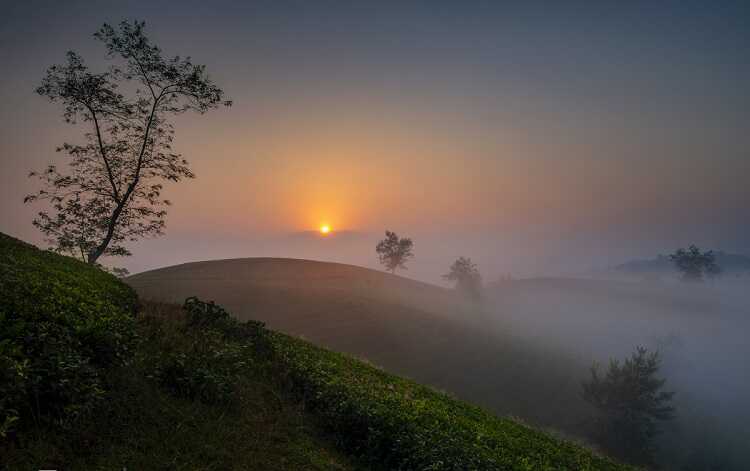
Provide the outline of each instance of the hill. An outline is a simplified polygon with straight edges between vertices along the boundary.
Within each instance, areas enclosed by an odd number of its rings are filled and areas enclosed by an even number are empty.
[[[675,469],[687,464],[692,454],[720,456],[724,469],[741,469],[747,457],[741,431],[750,415],[743,398],[750,390],[750,382],[739,359],[750,354],[744,335],[750,322],[744,290],[706,283],[700,286],[587,279],[543,278],[506,281],[487,287],[481,304],[467,303],[450,290],[367,269],[340,264],[284,259],[235,259],[186,264],[142,273],[126,279],[142,297],[174,302],[193,292],[226,306],[241,319],[258,319],[283,332],[308,339],[315,344],[363,358],[387,370],[446,391],[462,399],[488,408],[499,414],[520,417],[533,424],[577,437],[583,436],[585,420],[592,412],[581,398],[580,386],[592,363],[628,355],[637,344],[662,351],[668,388],[677,391],[678,418],[660,438],[660,462]],[[714,342],[717,335],[726,342]]]
[[[566,442],[508,419],[500,419],[483,410],[351,358],[268,329],[256,321],[239,322],[219,306],[193,298],[183,306],[142,301],[136,317],[132,317],[135,297],[129,288],[110,275],[69,258],[43,251],[0,234],[0,288],[5,295],[0,301],[1,390],[0,413],[22,412],[20,420],[5,423],[0,439],[0,465],[5,469],[63,468],[68,469],[154,468],[209,469],[577,469],[627,469],[572,443]],[[59,401],[61,409],[38,408],[32,400],[40,390],[65,390],[71,385],[85,385],[90,376],[76,377],[60,382],[54,372],[82,371],[97,363],[98,386],[89,390],[96,398],[81,409],[81,396],[66,394],[47,396],[48,405]],[[38,348],[28,336],[55,324],[66,332],[66,350]],[[121,341],[116,360],[106,361],[96,355],[98,343],[91,343],[97,332]],[[31,364],[33,382],[19,387],[9,373],[22,371]],[[27,288],[40,297],[7,296]],[[78,357],[78,364],[65,359],[56,370],[62,352]],[[87,318],[108,323],[99,331],[91,328]],[[31,408],[33,419],[29,422],[24,403]]]
[[[570,357],[530,343],[494,321],[494,314],[481,307],[467,302],[450,290],[382,272],[349,265],[293,259],[254,258],[189,263],[138,274],[125,279],[144,298],[173,303],[193,294],[222,304],[241,320],[257,319],[282,332],[307,339],[315,344],[362,358],[389,371],[452,393],[465,400],[488,407],[501,414],[513,414],[538,425],[574,431],[587,411],[578,397],[578,374],[586,372],[587,366]],[[540,404],[559,404],[561,397],[575,398],[563,407],[540,407]]]
[[[428,335],[434,329],[443,328],[449,320],[467,309],[450,290],[372,270],[349,265],[292,259],[259,258],[190,263],[146,272],[129,277],[126,282],[135,288],[143,298],[169,302],[179,302],[192,295],[214,300],[227,308],[240,319],[258,319],[275,329],[294,335],[299,335],[337,350],[370,356],[375,349],[381,355],[407,356],[406,345],[391,340],[411,335],[413,328]],[[409,329],[402,324],[406,319],[409,323]],[[363,345],[364,337],[372,340]],[[370,360],[378,361],[379,356]]]

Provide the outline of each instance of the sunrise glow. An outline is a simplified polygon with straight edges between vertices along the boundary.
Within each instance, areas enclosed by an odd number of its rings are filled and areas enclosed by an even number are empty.
[[[320,229],[319,229],[321,234],[324,235],[326,235],[330,233],[331,231],[331,229],[329,225],[321,225]]]

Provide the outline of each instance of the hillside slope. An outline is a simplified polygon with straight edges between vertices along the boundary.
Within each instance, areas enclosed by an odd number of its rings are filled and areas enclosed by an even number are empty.
[[[270,327],[291,335],[300,336],[316,344],[365,359],[390,371],[450,392],[463,399],[491,408],[500,414],[513,414],[537,424],[573,430],[584,412],[580,403],[570,403],[566,407],[540,408],[539,403],[556,404],[574,389],[573,396],[578,396],[578,382],[568,374],[572,369],[585,372],[587,365],[577,365],[569,358],[529,344],[509,330],[486,328],[486,312],[460,298],[453,291],[386,273],[349,265],[301,260],[257,258],[190,263],[151,271],[129,277],[125,281],[135,288],[142,298],[170,302],[180,301],[193,294],[225,306],[240,319],[259,319]]]
[[[142,298],[168,302],[179,302],[192,295],[216,301],[242,320],[255,319],[265,322],[269,327],[289,334],[303,337],[317,344],[365,358],[392,371],[440,386],[448,385],[439,382],[441,375],[432,375],[424,362],[427,351],[441,351],[460,324],[454,321],[470,309],[449,290],[385,273],[349,265],[292,259],[256,258],[190,263],[151,271],[129,277],[125,281],[135,288]],[[423,371],[429,375],[413,374]]]
[[[224,386],[232,389],[232,401],[209,403],[173,394],[156,380],[165,366],[191,356],[190,345],[202,340],[186,334],[175,321],[181,309],[150,304],[141,307],[137,321],[134,315],[138,301],[135,291],[110,274],[69,257],[49,252],[0,233],[0,470],[53,469],[90,470],[125,469],[194,469],[353,470],[361,468],[337,450],[317,424],[317,420],[298,403],[253,373]],[[184,378],[199,383],[206,381],[198,372]],[[209,369],[213,377],[221,379],[227,377]]]
[[[452,393],[460,398],[488,408],[501,415],[511,415],[570,436],[582,437],[585,420],[594,413],[581,397],[581,381],[587,377],[591,363],[626,356],[638,345],[661,350],[665,359],[664,372],[669,389],[677,392],[678,417],[660,437],[660,461],[678,469],[689,461],[686,451],[720,455],[726,462],[743,463],[748,458],[741,440],[750,413],[743,398],[750,392],[750,381],[741,362],[715,359],[745,358],[750,352],[745,336],[748,324],[746,291],[720,285],[651,284],[609,280],[548,278],[506,281],[488,287],[480,304],[465,303],[450,290],[367,269],[338,264],[284,259],[239,259],[195,263],[166,268],[135,275],[127,280],[144,298],[177,301],[193,293],[225,305],[242,320],[256,318],[285,333],[300,336],[320,346],[355,355],[392,372]],[[727,446],[732,452],[722,451],[714,441]],[[710,433],[701,424],[712,423]],[[724,407],[714,407],[719,397]],[[728,341],[715,343],[716,336]]]
[[[270,330],[257,321],[239,322],[219,306],[191,298],[182,306],[142,302],[137,318],[127,324],[127,335],[135,340],[121,353],[122,361],[100,364],[101,387],[95,391],[100,400],[61,421],[46,419],[49,412],[36,408],[34,421],[0,435],[0,465],[5,469],[106,469],[126,467],[137,469],[328,469],[539,470],[629,470],[574,443],[563,441],[509,419],[503,419],[411,381],[391,375],[355,359]],[[0,347],[18,342],[18,349],[0,351],[0,365],[22,354],[32,365],[60,359],[57,349],[27,349],[29,333],[34,333],[38,323],[28,321],[53,313],[43,324],[62,321],[70,336],[92,332],[84,321],[99,308],[108,310],[110,300],[126,301],[116,312],[130,317],[134,299],[130,290],[115,278],[72,259],[48,253],[0,234],[0,288],[12,298],[12,289],[30,284],[32,291],[52,287],[42,296],[51,302],[39,305],[31,298],[2,299]],[[18,399],[33,406],[33,393],[41,387],[65,388],[55,377],[36,377],[41,368],[33,374],[36,382]],[[9,374],[19,369],[1,371],[0,391],[10,390]],[[92,300],[79,288],[87,286],[98,289]],[[89,359],[78,365],[62,364],[63,368],[86,366]],[[6,413],[6,397],[2,397],[0,412]],[[86,344],[69,344],[74,353]]]

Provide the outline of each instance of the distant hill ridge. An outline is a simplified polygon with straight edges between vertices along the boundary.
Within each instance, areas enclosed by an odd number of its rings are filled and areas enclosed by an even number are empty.
[[[632,260],[621,264],[614,267],[614,270],[622,274],[635,275],[662,275],[664,276],[676,274],[676,268],[667,255],[660,255],[651,259],[644,259]],[[722,270],[722,274],[734,276],[738,275],[742,276],[746,275],[750,275],[750,256],[739,254],[733,254],[720,251],[715,252],[716,262]]]

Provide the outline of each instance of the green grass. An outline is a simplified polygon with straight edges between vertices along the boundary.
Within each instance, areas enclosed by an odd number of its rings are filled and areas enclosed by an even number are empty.
[[[321,428],[316,417],[306,411],[301,403],[279,389],[265,376],[266,366],[258,362],[245,370],[232,386],[231,400],[213,403],[176,396],[163,387],[151,376],[157,361],[155,351],[181,350],[189,336],[201,336],[202,332],[185,332],[182,311],[178,306],[146,304],[140,314],[137,326],[140,341],[133,363],[113,370],[110,375],[107,399],[93,414],[77,421],[66,432],[52,426],[29,430],[18,446],[8,442],[0,451],[0,469],[78,469],[82,470],[135,469],[243,470],[248,469],[277,470],[344,470],[363,469],[335,448],[333,442]]]
[[[66,318],[68,322],[80,324],[98,322],[109,317],[135,312],[138,300],[134,290],[109,273],[69,257],[38,249],[34,246],[0,233],[0,291],[3,311],[21,313],[28,318]]]
[[[97,268],[51,252],[39,250],[33,246],[0,233],[0,439],[11,438],[33,425],[37,427],[42,423],[63,427],[80,415],[88,414],[107,395],[106,374],[112,367],[129,362],[135,342],[134,317],[138,300],[134,291],[115,277]]]

